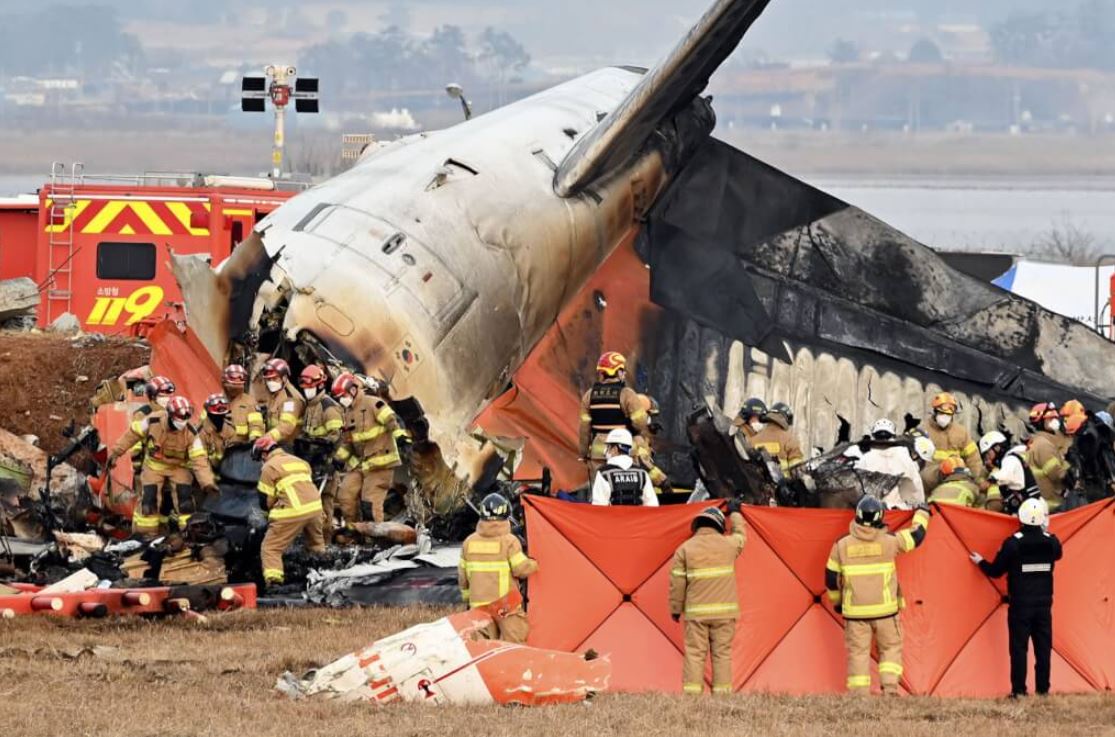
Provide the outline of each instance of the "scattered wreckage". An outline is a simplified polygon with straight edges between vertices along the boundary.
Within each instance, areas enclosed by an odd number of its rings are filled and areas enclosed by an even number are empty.
[[[607,690],[611,672],[610,660],[590,651],[582,654],[561,652],[477,638],[473,635],[486,629],[508,604],[503,601],[414,626],[299,677],[287,672],[279,678],[275,688],[292,699],[323,698],[385,705],[395,702],[414,702],[430,704],[497,705],[535,706],[579,702]]]

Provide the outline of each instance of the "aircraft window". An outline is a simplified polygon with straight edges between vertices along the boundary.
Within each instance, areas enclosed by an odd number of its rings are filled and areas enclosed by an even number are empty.
[[[156,277],[156,245],[151,243],[107,242],[98,243],[96,258],[96,277],[102,279],[133,280],[150,280]]]
[[[381,249],[384,254],[389,255],[395,252],[405,243],[406,237],[403,233],[396,233],[385,241]]]
[[[401,258],[407,265],[411,266],[415,265],[416,261],[414,257],[408,253],[404,253]]]

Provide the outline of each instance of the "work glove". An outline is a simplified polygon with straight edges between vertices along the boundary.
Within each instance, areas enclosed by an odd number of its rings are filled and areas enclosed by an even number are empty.
[[[970,552],[969,557],[973,564],[977,565],[985,560],[982,555],[977,552]]]
[[[681,614],[679,613],[674,613],[676,614],[671,614],[671,619],[676,623],[680,622]]]
[[[727,503],[727,510],[729,514],[733,514],[741,512],[741,503],[739,499],[730,499]]]

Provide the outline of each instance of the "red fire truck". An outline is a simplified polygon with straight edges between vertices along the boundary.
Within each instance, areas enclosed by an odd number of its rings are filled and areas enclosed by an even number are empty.
[[[157,173],[128,177],[86,175],[79,164],[68,170],[55,163],[49,183],[40,189],[37,201],[13,200],[0,203],[0,279],[28,276],[37,283],[42,297],[37,322],[44,327],[68,311],[77,317],[83,330],[113,334],[140,333],[165,317],[180,314],[181,297],[170,267],[170,254],[204,254],[213,265],[222,262],[262,218],[296,192],[276,188],[274,180],[181,173]]]

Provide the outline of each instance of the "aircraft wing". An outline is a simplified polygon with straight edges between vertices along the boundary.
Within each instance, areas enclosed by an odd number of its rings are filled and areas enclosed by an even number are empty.
[[[712,73],[735,49],[748,29],[765,9],[770,0],[718,0],[663,60],[646,73],[634,90],[590,132],[579,140],[561,163],[555,175],[554,189],[562,198],[575,195],[591,183],[628,162],[648,140],[660,123],[688,104],[704,90]]]

